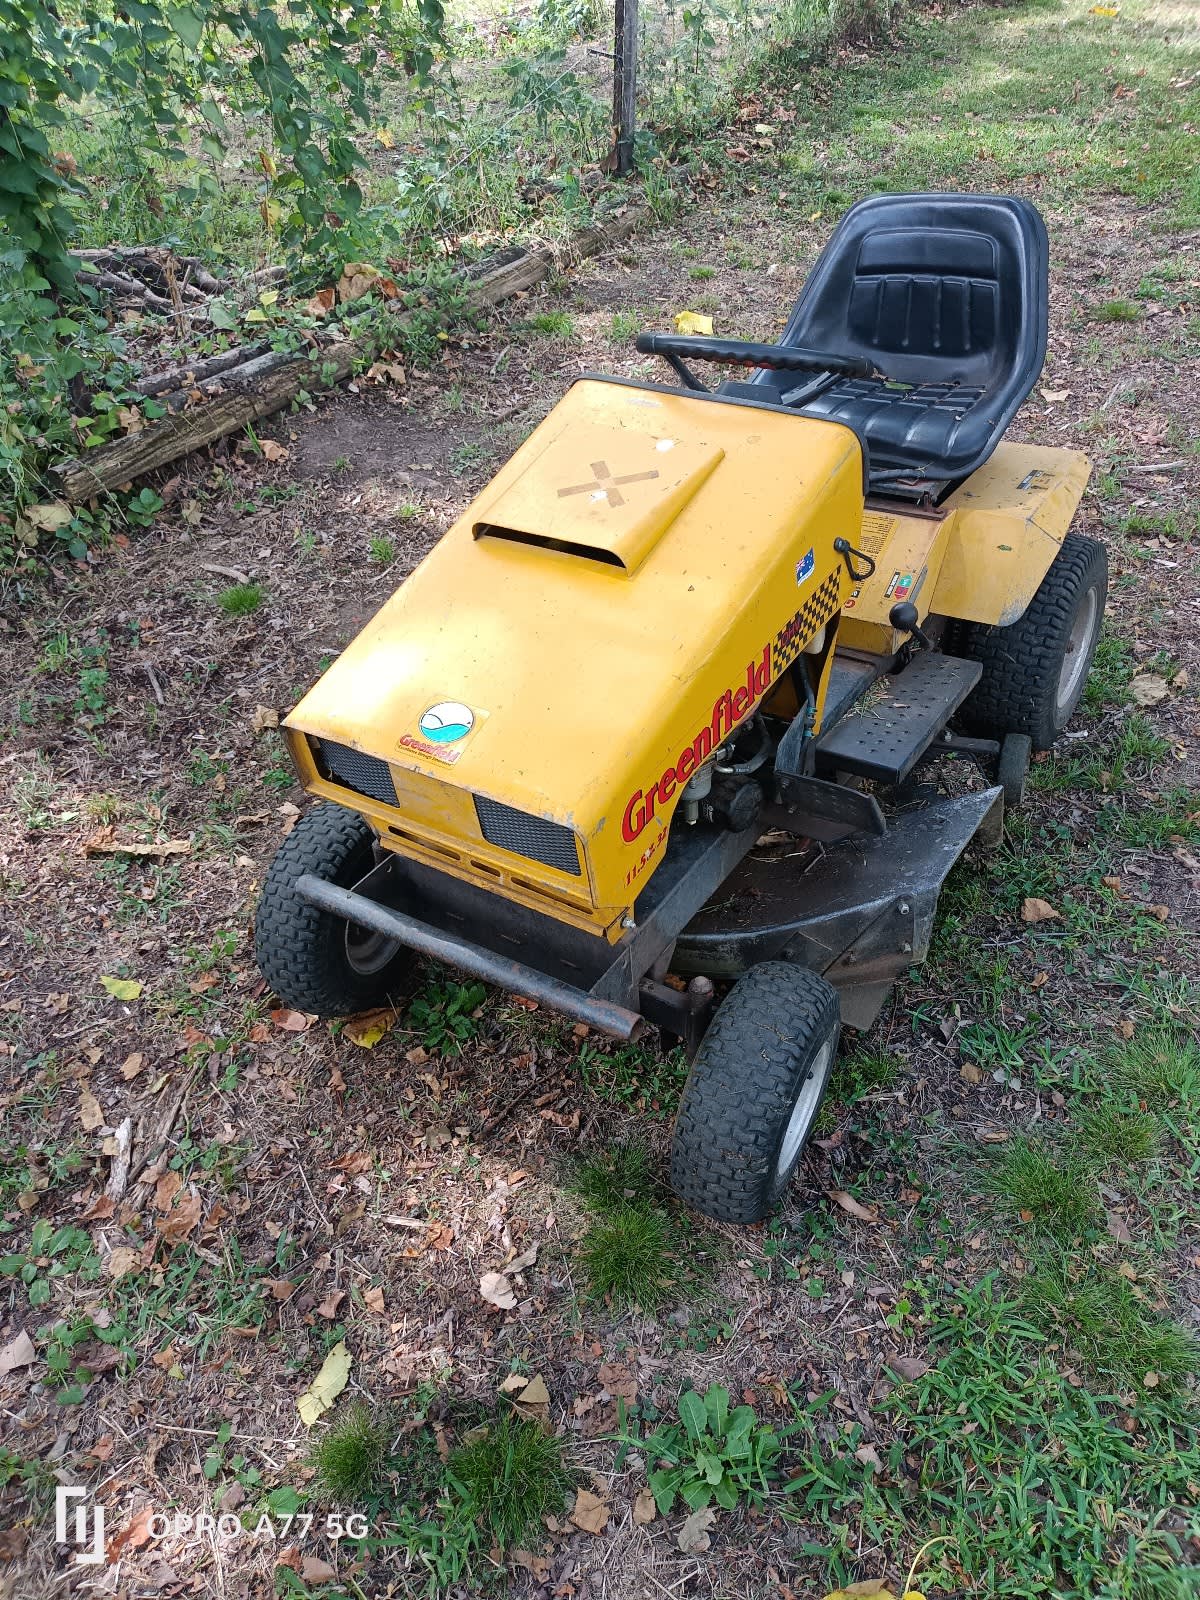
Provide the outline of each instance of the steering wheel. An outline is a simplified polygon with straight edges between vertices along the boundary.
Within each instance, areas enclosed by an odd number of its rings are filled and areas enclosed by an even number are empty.
[[[787,372],[806,371],[852,378],[869,378],[876,375],[876,369],[868,359],[783,345],[721,339],[703,336],[644,333],[636,337],[635,348],[639,353],[664,356],[690,387],[701,387],[682,365],[683,358],[699,359],[722,364]]]

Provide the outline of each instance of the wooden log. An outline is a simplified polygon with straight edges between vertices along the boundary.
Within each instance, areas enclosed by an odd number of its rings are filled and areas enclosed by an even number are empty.
[[[163,256],[170,253],[166,247],[132,246],[73,250],[72,255],[83,261],[114,263],[148,261],[160,267]],[[221,291],[228,286],[227,280],[216,277],[205,266],[198,256],[176,256],[176,260],[191,269],[190,280],[198,289],[212,293]]]
[[[153,396],[173,390],[187,387],[231,368],[236,367],[263,353],[269,347],[263,343],[236,347],[223,353],[180,365],[142,379],[136,386],[137,392],[145,396]]]
[[[280,410],[302,391],[331,387],[348,376],[363,352],[358,341],[348,341],[323,352],[315,359],[291,357],[261,378],[255,389],[227,393],[93,451],[86,456],[57,466],[64,497],[73,504],[114,489]]]
[[[357,365],[371,361],[378,347],[370,333],[358,339],[331,344],[312,354],[269,353],[246,364],[235,387],[234,368],[220,380],[225,392],[196,407],[164,418],[141,431],[95,448],[84,456],[55,465],[64,499],[73,504],[106,493],[282,409],[302,392],[329,389],[347,378]],[[629,209],[621,216],[575,234],[561,249],[541,248],[502,266],[471,284],[467,299],[479,309],[500,302],[534,285],[554,270],[562,270],[629,237],[650,214],[646,209]]]
[[[142,300],[153,309],[171,313],[174,309],[171,301],[159,295],[139,280],[124,274],[107,271],[87,272],[82,279],[90,286],[109,289],[118,297]]]

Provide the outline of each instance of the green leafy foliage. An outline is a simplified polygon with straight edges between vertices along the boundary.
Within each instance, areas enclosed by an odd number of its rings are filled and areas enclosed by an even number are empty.
[[[0,1258],[0,1277],[17,1277],[25,1287],[31,1307],[40,1308],[50,1304],[54,1281],[80,1272],[93,1278],[99,1270],[99,1263],[92,1249],[91,1240],[85,1231],[70,1224],[56,1229],[48,1219],[40,1219],[33,1224],[28,1251]],[[90,1263],[94,1270],[85,1272]]]
[[[27,0],[0,0],[0,214],[5,230],[4,262],[31,291],[71,293],[76,275],[68,246],[75,227],[75,161],[52,150],[49,133],[65,124],[67,107],[88,99],[116,113],[130,151],[141,161],[140,182],[153,182],[151,153],[182,165],[192,146],[215,162],[224,158],[237,122],[262,121],[270,141],[259,153],[263,221],[291,246],[303,246],[306,255],[345,261],[353,250],[363,195],[355,176],[365,159],[352,136],[372,123],[382,93],[384,53],[401,54],[416,78],[427,76],[444,27],[442,0],[311,0],[305,5],[247,0],[191,0],[179,6],[160,0],[134,0],[116,10],[84,0],[53,8]],[[178,195],[182,204],[211,193],[217,180],[200,164]]]
[[[754,1506],[761,1505],[779,1475],[777,1463],[783,1441],[777,1430],[759,1423],[752,1407],[744,1404],[731,1409],[729,1391],[719,1384],[712,1384],[702,1398],[696,1390],[685,1391],[678,1400],[679,1423],[668,1421],[636,1443],[654,1462],[647,1479],[660,1513],[667,1514],[679,1498],[693,1511],[714,1504],[729,1510],[744,1502]]]
[[[424,1045],[429,1051],[455,1055],[476,1034],[477,1026],[474,1014],[486,999],[486,989],[478,983],[433,982],[411,1001],[408,1017],[409,1024],[422,1035]]]

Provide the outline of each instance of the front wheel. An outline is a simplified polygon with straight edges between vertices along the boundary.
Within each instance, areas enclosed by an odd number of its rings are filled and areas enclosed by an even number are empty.
[[[375,834],[363,817],[332,804],[320,804],[304,814],[278,850],[267,871],[255,921],[255,956],[264,977],[285,1005],[324,1017],[348,1016],[380,1006],[403,987],[412,967],[412,953],[398,941],[362,928],[302,900],[295,891],[296,880],[307,872],[344,888],[354,888],[375,866]]]
[[[789,963],[776,961],[756,965],[733,985],[702,1042],[686,1082],[676,1121],[671,1154],[671,1182],[679,1196],[698,1211],[719,1220],[743,1225],[764,1219],[776,1208],[793,1174],[816,1120],[831,1074],[841,1027],[838,994],[824,977]]]
[[[1028,735],[1035,751],[1048,750],[1062,732],[1081,699],[1103,622],[1108,572],[1105,548],[1097,539],[1069,533],[1024,614],[1007,628],[970,623],[961,625],[960,653],[982,664],[982,677],[962,708],[959,721],[972,732],[999,739],[1012,732]]]

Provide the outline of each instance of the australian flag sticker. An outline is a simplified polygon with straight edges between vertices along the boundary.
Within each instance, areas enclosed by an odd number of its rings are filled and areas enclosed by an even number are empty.
[[[812,576],[815,568],[815,556],[814,549],[810,548],[796,567],[796,582],[799,586]]]

